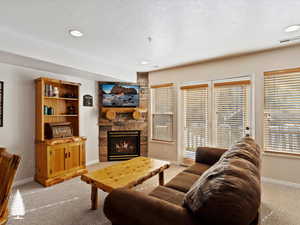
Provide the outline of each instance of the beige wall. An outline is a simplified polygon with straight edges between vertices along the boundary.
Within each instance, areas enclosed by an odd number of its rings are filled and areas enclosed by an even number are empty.
[[[263,140],[263,72],[267,71],[290,68],[300,67],[300,45],[278,49],[252,54],[242,56],[216,60],[183,67],[153,72],[149,73],[149,85],[174,82],[178,86],[185,82],[215,80],[243,76],[252,75],[254,79],[254,87],[255,133],[255,137],[258,143],[262,146]],[[275,179],[283,180],[291,182],[300,183],[300,158],[292,158],[267,154],[263,154],[262,172],[263,176]],[[174,161],[178,159],[178,147],[181,143],[168,144],[149,141],[149,155],[153,157]],[[181,115],[178,115],[177,126],[181,128]],[[178,96],[178,107],[180,110],[181,98]]]

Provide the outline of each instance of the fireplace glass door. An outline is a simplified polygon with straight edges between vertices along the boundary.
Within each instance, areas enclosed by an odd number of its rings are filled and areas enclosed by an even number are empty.
[[[108,161],[123,160],[127,160],[136,157],[140,155],[140,131],[108,131]]]

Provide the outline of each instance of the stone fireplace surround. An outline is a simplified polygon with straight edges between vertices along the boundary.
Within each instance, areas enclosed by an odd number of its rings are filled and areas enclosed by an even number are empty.
[[[133,119],[132,113],[125,113],[127,112],[117,113],[115,120],[108,120],[106,117],[105,112],[103,112],[103,108],[101,105],[101,94],[99,97],[99,102],[100,106],[99,113],[99,156],[100,162],[104,162],[108,161],[108,131],[136,131],[134,130],[140,131],[140,156],[148,156],[148,112],[149,98],[148,77],[148,73],[137,73],[137,84],[140,85],[140,104],[139,108],[143,110],[142,111],[141,119],[137,120]],[[106,82],[99,82],[99,86],[102,83],[108,83]]]

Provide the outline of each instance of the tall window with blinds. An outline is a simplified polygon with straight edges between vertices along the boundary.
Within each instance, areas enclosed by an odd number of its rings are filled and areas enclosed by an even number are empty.
[[[184,120],[184,158],[190,158],[195,159],[195,152],[198,146],[208,146],[208,84],[198,84],[200,85],[184,86],[180,88],[183,92],[183,104],[184,110],[183,108]]]
[[[246,127],[249,127],[249,122],[250,86],[250,81],[238,81],[230,82],[214,83],[214,99],[215,121],[215,133],[214,137],[216,146],[219,147],[228,148],[238,140],[245,134]]]
[[[265,151],[300,154],[300,68],[290,70],[282,71],[266,72],[264,78],[264,100],[265,104],[264,111],[264,147]]]
[[[174,128],[173,124],[174,124],[175,111],[176,107],[176,97],[175,88],[173,84],[164,84],[158,85],[151,86],[152,112],[152,140],[169,141],[174,141],[174,136],[173,132]]]

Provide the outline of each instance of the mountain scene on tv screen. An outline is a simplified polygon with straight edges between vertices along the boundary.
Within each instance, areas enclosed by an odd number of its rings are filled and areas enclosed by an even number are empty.
[[[106,85],[102,85],[103,99],[103,106],[120,107],[134,107],[139,105],[139,87],[135,85],[129,85],[109,84],[104,84]]]

